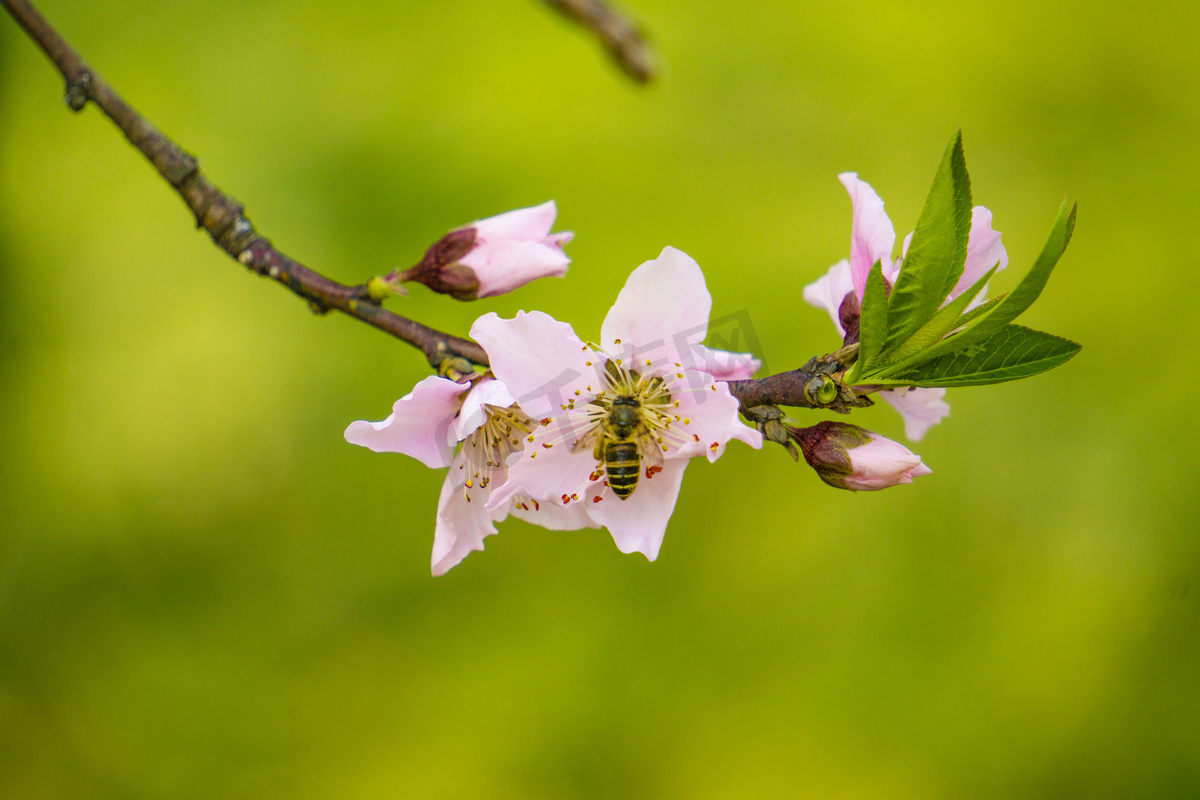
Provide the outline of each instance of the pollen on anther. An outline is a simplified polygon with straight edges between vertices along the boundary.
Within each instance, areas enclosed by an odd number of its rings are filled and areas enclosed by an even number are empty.
[[[686,425],[690,424],[690,418],[684,418],[682,422]]]
[[[561,500],[564,505],[568,504],[570,500],[570,497],[566,494],[565,493],[561,496]]]
[[[679,408],[680,406],[680,401],[674,401],[673,405],[675,408]]]
[[[593,497],[593,503],[597,503],[601,501],[602,497],[599,495]]]
[[[575,390],[574,393],[576,396],[580,396],[581,395],[581,391],[579,390]]]
[[[614,338],[614,344],[616,344],[618,345],[622,343],[622,341],[620,338],[616,338],[615,340]]]
[[[717,442],[713,442],[710,446],[710,450],[714,451],[714,452],[719,449],[719,443]]]
[[[663,444],[662,447],[663,452],[668,452],[668,446],[665,444]]]
[[[647,479],[651,479],[655,475],[663,470],[663,467],[658,465],[647,467],[645,474]]]
[[[586,366],[592,366],[592,362],[590,361],[585,361]]]
[[[535,511],[540,511],[540,506],[537,500],[535,499],[531,499],[532,504],[533,503]]]
[[[717,392],[717,388],[715,384],[714,384],[710,386],[710,387],[713,392]]]
[[[468,488],[473,488],[474,484],[472,480],[471,479],[467,479],[464,485]]]
[[[685,377],[683,373],[676,372],[676,377],[681,379]]]
[[[652,361],[649,359],[647,359],[645,363],[646,363],[646,366],[652,366]]]
[[[542,426],[546,426],[550,424],[552,420],[551,418],[545,418],[539,421]]]
[[[693,437],[696,442],[700,442],[700,438],[697,434],[693,434]]]
[[[532,443],[533,441],[534,443],[535,437],[531,435],[527,437],[527,441]]]
[[[577,494],[573,493],[570,496],[572,500],[576,500],[578,499]]]
[[[530,458],[535,458],[537,454],[536,450],[535,452],[530,453]]]
[[[552,448],[553,444],[551,443],[543,443],[544,444],[542,446],[546,449]]]

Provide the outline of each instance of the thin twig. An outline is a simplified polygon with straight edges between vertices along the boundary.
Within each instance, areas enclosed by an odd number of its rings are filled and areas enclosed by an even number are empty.
[[[488,356],[476,342],[445,334],[391,312],[370,299],[364,286],[348,286],[327,278],[287,257],[256,231],[244,215],[241,204],[212,185],[201,173],[195,158],[183,151],[128,105],[80,57],[26,0],[0,0],[0,5],[6,8],[56,65],[66,81],[66,102],[74,111],[81,111],[89,101],[95,103],[122,131],[188,205],[198,221],[220,248],[256,273],[274,279],[308,301],[312,310],[322,313],[334,308],[421,349],[432,366],[439,367],[449,358],[460,357],[486,367]],[[868,405],[870,401],[844,392],[832,403],[818,403],[806,389],[814,378],[842,370],[852,362],[845,351],[813,359],[800,369],[763,378],[729,382],[729,388],[752,420],[756,417],[749,409],[773,404],[844,411],[856,405]],[[553,6],[590,6],[569,0],[545,0]]]
[[[486,353],[474,342],[445,334],[382,308],[368,297],[364,286],[348,286],[327,278],[289,258],[258,233],[244,215],[242,204],[207,181],[195,160],[133,109],[105,82],[26,0],[0,0],[2,4],[53,62],[66,80],[66,101],[71,110],[81,111],[90,100],[99,107],[122,131],[188,205],[198,223],[222,250],[256,273],[273,279],[308,301],[311,308],[321,314],[333,308],[392,335],[422,351],[432,366],[438,366],[448,357],[462,357],[481,365],[488,364]]]
[[[636,24],[623,16],[602,0],[543,0],[547,5],[592,31],[600,40],[610,55],[629,76],[641,83],[646,83],[653,79],[655,71],[653,60],[642,32]]]

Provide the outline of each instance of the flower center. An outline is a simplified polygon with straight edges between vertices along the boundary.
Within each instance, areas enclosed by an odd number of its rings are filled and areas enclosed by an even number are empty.
[[[536,422],[526,415],[515,405],[506,408],[484,404],[485,421],[462,442],[462,460],[458,469],[468,471],[468,476],[464,484],[464,492],[469,502],[472,488],[487,489],[491,483],[495,472],[507,472],[507,459],[514,453],[523,450],[523,438],[537,426]]]
[[[683,420],[674,412],[677,405],[672,398],[671,388],[663,377],[645,376],[615,360],[609,359],[600,375],[605,386],[589,401],[586,411],[588,418],[588,427],[578,443],[594,443],[600,467],[604,465],[606,453],[611,466],[612,457],[607,450],[611,445],[633,443],[640,454],[653,459],[653,465],[661,462],[662,454],[669,452],[669,447],[684,442],[686,437],[671,426],[681,424]]]

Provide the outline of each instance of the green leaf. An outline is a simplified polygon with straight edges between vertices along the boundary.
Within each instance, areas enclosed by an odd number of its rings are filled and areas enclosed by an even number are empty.
[[[998,263],[960,295],[937,311],[931,320],[924,325],[909,338],[892,350],[886,352],[881,359],[877,359],[871,373],[886,376],[890,371],[882,368],[887,365],[901,362],[914,356],[940,342],[947,334],[961,326],[960,320],[964,310],[983,289],[999,267]]]
[[[972,321],[985,313],[989,312],[996,304],[1000,302],[1006,297],[1008,293],[1004,293],[995,298],[984,302],[975,308],[962,314],[956,322],[954,326],[955,329],[963,327],[967,325]]]
[[[868,273],[859,320],[859,352],[853,374],[858,375],[868,368],[882,348],[887,333],[888,321],[888,306],[887,285],[882,273],[882,262],[877,260]]]
[[[918,364],[962,349],[972,344],[983,341],[1004,328],[1021,314],[1037,299],[1070,240],[1073,232],[1077,205],[1072,205],[1069,211],[1064,203],[1059,212],[1046,243],[1030,271],[1013,291],[974,317],[970,327],[895,365],[897,369]]]
[[[948,387],[990,384],[1025,378],[1056,367],[1070,359],[1081,349],[1081,345],[1062,338],[1011,323],[983,340],[971,344],[960,350],[948,353],[888,379],[888,383],[907,386]]]
[[[884,348],[889,350],[907,339],[933,317],[962,275],[971,223],[971,190],[959,131],[948,145],[919,219],[889,302],[889,333]]]

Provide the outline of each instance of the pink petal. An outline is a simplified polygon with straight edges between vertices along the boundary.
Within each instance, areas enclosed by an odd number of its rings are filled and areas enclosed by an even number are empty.
[[[578,502],[591,481],[590,477],[597,466],[590,447],[573,453],[572,444],[577,437],[569,436],[563,442],[558,423],[554,422],[547,426],[540,426],[531,434],[535,441],[528,443],[522,454],[509,464],[507,481],[493,489],[488,505],[493,509],[521,494],[542,501],[564,505],[562,498],[566,496],[570,505],[572,495],[577,495],[573,502]],[[586,429],[580,424],[580,432]]]
[[[849,194],[852,202],[853,212],[850,264],[854,289],[860,301],[862,300],[868,273],[875,262],[881,260],[885,271],[891,266],[891,256],[895,243],[895,233],[891,222],[884,210],[884,203],[869,184],[858,179],[856,173],[842,173],[839,178]]]
[[[453,420],[461,404],[460,397],[469,387],[437,376],[430,376],[419,382],[410,393],[393,404],[393,413],[381,422],[356,421],[350,424],[344,434],[348,442],[367,447],[376,452],[399,452],[413,457],[432,468],[445,467],[450,463],[457,438],[453,435]]]
[[[901,414],[905,422],[905,436],[913,441],[921,440],[929,428],[938,423],[950,413],[950,406],[942,400],[946,390],[942,388],[905,388],[879,392],[880,396]]]
[[[1003,270],[1008,264],[1007,252],[1001,241],[1001,234],[991,228],[992,212],[985,207],[977,206],[973,209],[971,230],[969,236],[967,255],[963,274],[949,297],[956,297],[971,286],[989,270],[999,263],[999,270]]]
[[[709,375],[718,381],[745,380],[751,378],[761,367],[762,362],[749,353],[740,353],[709,348],[703,345],[694,345],[692,350],[695,356],[692,363],[696,369]]]
[[[675,381],[680,390],[672,393],[672,398],[680,403],[676,412],[684,421],[677,422],[678,430],[691,439],[674,455],[669,451],[666,458],[706,456],[711,463],[717,460],[723,453],[729,439],[738,439],[757,449],[762,447],[762,434],[741,422],[738,413],[739,401],[730,394],[725,382],[713,382],[709,376],[692,370],[683,370],[684,379]]]
[[[564,507],[555,503],[547,502],[534,503],[518,496],[516,500],[518,504],[513,506],[511,513],[521,519],[549,530],[562,531],[599,527],[598,523],[594,522],[588,514],[582,502],[573,502]],[[527,508],[521,508],[521,503]]]
[[[443,484],[439,500],[431,562],[433,576],[440,576],[457,564],[471,552],[484,549],[483,539],[497,532],[494,522],[504,518],[505,512],[488,512],[485,508],[486,490],[478,495],[472,494],[469,502],[463,492],[461,482],[456,483],[456,476],[460,471],[452,467]]]
[[[586,499],[586,508],[592,519],[609,530],[619,550],[624,553],[641,552],[652,562],[657,558],[666,528],[677,501],[684,472],[688,462],[687,458],[664,461],[662,470],[650,478],[642,476],[634,493],[625,500],[618,499],[608,487],[593,488]],[[593,500],[599,496],[599,503]]]
[[[555,202],[552,200],[537,206],[515,210],[474,222],[469,226],[476,229],[477,240],[487,241],[508,240],[538,241],[547,236],[554,222],[557,212]]]
[[[471,328],[471,335],[488,353],[493,373],[506,385],[526,413],[537,419],[559,414],[567,396],[575,389],[584,387],[594,375],[595,357],[583,344],[569,325],[557,321],[542,312],[521,312],[509,321],[490,313],[478,319]]]
[[[914,477],[932,473],[919,457],[900,444],[872,433],[872,441],[848,451],[854,472],[843,479],[847,487],[856,491],[874,491],[902,484],[911,484]]]
[[[632,272],[603,323],[600,344],[607,352],[640,361],[643,353],[652,350],[661,351],[665,359],[685,363],[684,357],[690,357],[690,346],[701,342],[707,334],[709,315],[712,303],[701,269],[691,257],[672,247],[666,247],[658,258],[644,263]]]
[[[471,389],[463,400],[461,408],[453,424],[453,434],[455,441],[463,441],[486,421],[486,411],[483,405],[491,405],[506,408],[516,402],[502,382],[492,379],[483,378],[475,381]]]
[[[825,275],[803,289],[803,299],[810,304],[828,312],[840,337],[846,332],[840,322],[839,309],[846,295],[854,291],[854,287],[849,260],[842,260],[830,268]]]
[[[498,241],[493,243],[481,243],[458,262],[472,269],[480,285],[475,296],[482,298],[507,293],[536,279],[547,277],[563,277],[571,260],[561,251],[561,245],[555,244],[549,245],[539,241]]]

